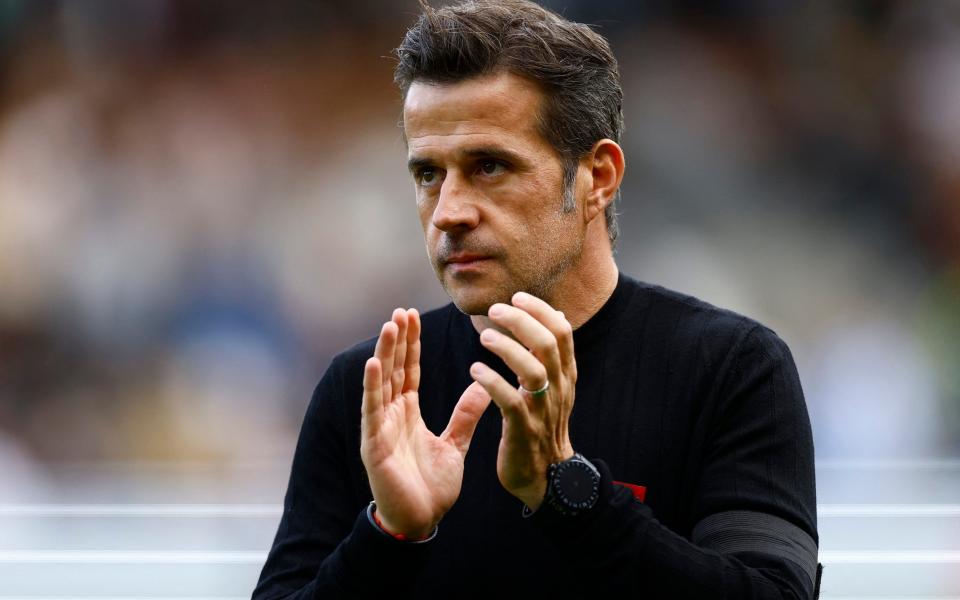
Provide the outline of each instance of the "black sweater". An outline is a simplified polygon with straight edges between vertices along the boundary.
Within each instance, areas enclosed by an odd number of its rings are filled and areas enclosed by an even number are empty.
[[[569,434],[575,450],[592,460],[602,472],[601,495],[594,509],[575,517],[563,517],[545,505],[530,518],[521,517],[523,505],[500,486],[495,469],[502,419],[493,403],[480,420],[467,456],[461,496],[441,522],[435,539],[422,543],[399,542],[385,535],[370,522],[366,511],[371,495],[359,453],[363,362],[373,354],[374,338],[337,356],[319,384],[308,407],[294,458],[282,521],[253,598],[478,597],[499,593],[584,597],[623,591],[645,598],[811,598],[815,590],[817,541],[813,450],[809,421],[796,369],[786,345],[768,329],[747,318],[689,297],[621,275],[614,293],[600,311],[574,333],[578,378]],[[451,305],[423,314],[420,406],[427,427],[439,435],[462,392],[471,382],[468,367],[480,359],[514,383],[516,379],[499,358],[483,348],[469,318]],[[645,503],[640,501],[618,481],[646,487]]]

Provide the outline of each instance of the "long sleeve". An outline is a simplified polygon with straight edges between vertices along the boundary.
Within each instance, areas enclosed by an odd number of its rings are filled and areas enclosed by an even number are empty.
[[[586,572],[593,572],[600,588],[644,594],[669,594],[670,598],[803,599],[814,597],[818,574],[812,434],[796,369],[785,344],[769,330],[757,325],[745,333],[734,348],[708,399],[716,405],[696,484],[696,522],[689,540],[661,525],[649,507],[637,500],[628,488],[615,484],[604,461],[595,460],[602,473],[601,496],[595,509],[574,518],[564,517],[544,506],[527,521],[546,535],[560,552],[580,556]]]
[[[360,460],[355,448],[348,452],[348,429],[355,421],[344,415],[344,379],[350,377],[344,361],[338,356],[318,384],[307,411],[295,452],[282,518],[273,544],[252,597],[256,600],[324,598],[356,598],[371,597],[388,590],[393,594],[400,594],[411,585],[431,545],[396,541],[377,530],[368,517],[369,489],[364,480],[357,480],[357,468],[351,468],[351,461]],[[370,577],[370,565],[376,565],[376,577]]]

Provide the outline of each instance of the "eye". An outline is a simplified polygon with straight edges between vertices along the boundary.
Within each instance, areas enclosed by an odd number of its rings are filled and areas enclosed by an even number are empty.
[[[417,184],[422,187],[431,187],[440,181],[441,176],[438,169],[431,167],[425,167],[415,172],[415,179]]]
[[[479,171],[487,176],[495,176],[501,174],[507,167],[500,161],[489,159],[484,159],[479,164]]]

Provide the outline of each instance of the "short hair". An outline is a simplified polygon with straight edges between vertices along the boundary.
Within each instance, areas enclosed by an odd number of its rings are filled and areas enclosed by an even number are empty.
[[[623,131],[622,92],[617,62],[606,39],[583,24],[572,22],[527,0],[473,0],[434,9],[421,0],[422,14],[395,51],[398,60],[394,78],[404,97],[414,82],[453,83],[502,70],[524,77],[538,84],[544,95],[544,102],[537,118],[539,131],[561,157],[564,176],[564,211],[574,210],[573,187],[579,160],[588,153],[597,141],[607,138],[619,143]],[[615,245],[618,232],[614,199],[606,208],[605,216],[610,242]]]

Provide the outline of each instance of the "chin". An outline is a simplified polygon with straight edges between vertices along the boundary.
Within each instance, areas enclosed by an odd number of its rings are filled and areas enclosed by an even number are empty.
[[[452,284],[444,283],[444,288],[450,298],[460,311],[469,315],[486,315],[492,305],[499,302],[509,304],[512,295],[498,290],[485,289],[480,286],[457,283]]]
[[[498,301],[489,299],[481,294],[449,294],[454,303],[460,311],[468,315],[486,315],[492,305]]]

